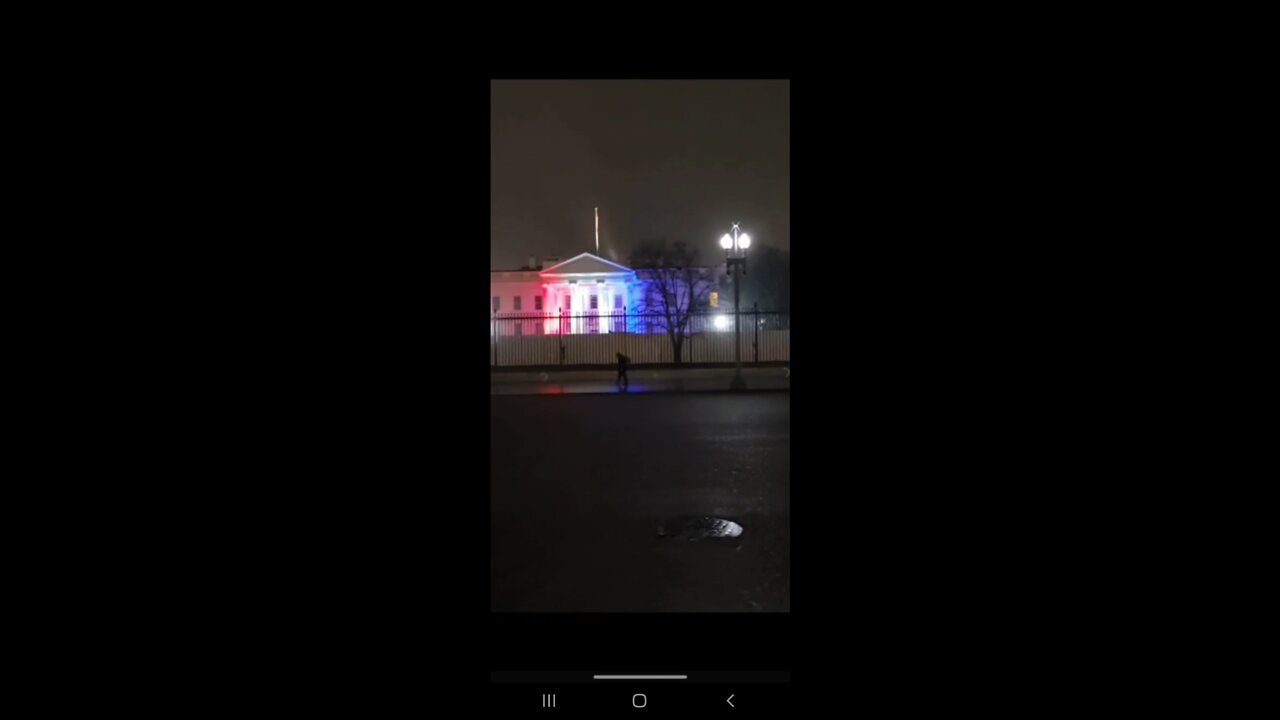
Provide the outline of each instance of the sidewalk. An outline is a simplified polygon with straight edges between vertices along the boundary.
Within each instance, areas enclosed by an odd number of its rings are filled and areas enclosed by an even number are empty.
[[[623,392],[615,384],[617,375],[615,370],[598,371],[534,372],[513,372],[491,373],[491,395],[560,394],[619,394]],[[645,369],[628,371],[629,385],[627,393],[728,391],[734,375],[734,369],[717,368],[713,369]],[[790,368],[743,368],[742,372],[748,391],[767,390],[778,391],[790,389]]]

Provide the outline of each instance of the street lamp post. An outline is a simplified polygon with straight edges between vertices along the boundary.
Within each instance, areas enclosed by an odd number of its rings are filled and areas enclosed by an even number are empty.
[[[734,222],[731,233],[722,236],[720,243],[726,254],[726,275],[732,273],[734,280],[735,347],[735,374],[731,384],[731,390],[746,390],[746,384],[741,372],[740,300],[739,289],[739,274],[746,274],[746,252],[752,240],[748,234],[740,232],[738,224]]]

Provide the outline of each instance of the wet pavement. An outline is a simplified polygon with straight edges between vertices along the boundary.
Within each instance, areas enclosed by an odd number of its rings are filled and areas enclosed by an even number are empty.
[[[708,393],[491,397],[491,608],[500,612],[680,612],[789,611],[789,393]]]
[[[734,375],[733,369],[716,368],[712,369],[642,369],[629,371],[629,385],[625,390],[618,387],[616,370],[552,372],[534,372],[504,371],[491,373],[491,395],[629,394],[660,392],[718,392],[728,390]],[[743,368],[743,376],[749,390],[790,390],[790,367],[769,368]]]

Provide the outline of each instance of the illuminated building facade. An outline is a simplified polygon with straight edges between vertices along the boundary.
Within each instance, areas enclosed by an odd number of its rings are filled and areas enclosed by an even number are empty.
[[[635,270],[585,252],[567,260],[549,258],[540,263],[531,258],[526,266],[518,270],[491,272],[491,319],[501,319],[494,331],[503,335],[604,334],[612,332],[629,332],[654,331],[653,323],[639,324],[637,314],[660,312],[657,284],[644,270]],[[701,268],[696,271],[711,286],[718,279],[711,268]],[[686,287],[677,287],[678,292],[688,292]]]

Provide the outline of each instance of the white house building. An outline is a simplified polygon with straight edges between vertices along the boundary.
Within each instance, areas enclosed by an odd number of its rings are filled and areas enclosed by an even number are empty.
[[[677,343],[668,333],[667,303],[663,300],[661,287],[673,293],[681,309],[687,307],[689,291],[698,293],[693,315],[683,317],[683,342],[679,344],[682,362],[731,362],[735,359],[733,309],[720,289],[727,282],[723,266],[682,268],[677,279],[653,269],[634,269],[585,252],[566,260],[547,258],[540,263],[533,258],[521,269],[491,271],[491,366],[606,364],[613,362],[616,353],[623,353],[638,363],[670,363]],[[776,312],[771,326],[756,313],[744,321],[740,342],[743,361],[757,362],[789,359],[789,329],[778,328]]]
[[[530,335],[555,334],[560,327],[563,334],[601,334],[625,329],[623,315],[630,308],[632,313],[646,290],[644,282],[638,279],[636,271],[586,252],[572,258],[543,267],[530,259],[529,265],[519,270],[491,272],[491,318],[503,318],[498,334]]]

